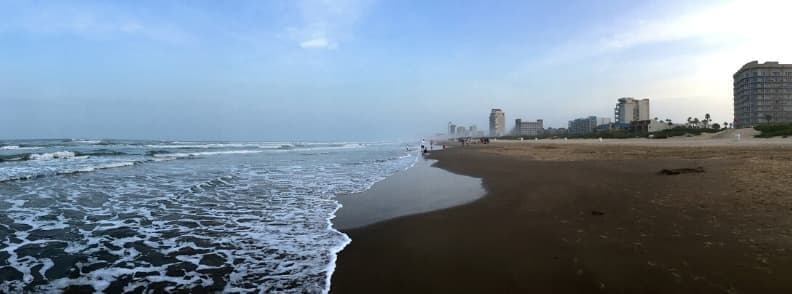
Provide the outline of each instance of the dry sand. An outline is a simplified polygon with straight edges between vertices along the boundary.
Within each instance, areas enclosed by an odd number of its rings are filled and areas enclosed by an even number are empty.
[[[758,140],[744,137],[739,143],[728,136],[726,138],[649,140],[614,140],[501,142],[432,153],[440,167],[456,173],[482,178],[488,195],[474,202],[442,210],[395,219],[348,231],[353,241],[340,255],[332,286],[334,293],[737,293],[792,293],[792,139]],[[662,176],[659,170],[703,167],[704,172]]]

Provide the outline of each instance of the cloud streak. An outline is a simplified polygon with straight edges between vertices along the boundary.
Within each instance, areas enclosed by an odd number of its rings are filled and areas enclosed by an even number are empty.
[[[371,5],[371,1],[361,0],[303,0],[296,3],[300,19],[298,23],[286,29],[291,39],[295,40],[302,49],[334,49],[338,47],[341,42],[350,39],[355,25],[365,13]]]
[[[4,19],[0,27],[0,34],[11,32],[21,32],[31,34],[71,35],[86,38],[94,38],[103,39],[126,35],[140,36],[152,40],[171,43],[180,43],[192,39],[187,32],[167,23],[145,20],[120,10],[100,5],[81,5],[73,3],[69,5],[62,5],[57,2],[28,3],[24,2],[13,2],[0,5],[0,16]]]
[[[324,38],[317,38],[315,39],[307,40],[302,42],[299,44],[301,48],[308,49],[332,49],[336,48],[336,44],[331,42]]]

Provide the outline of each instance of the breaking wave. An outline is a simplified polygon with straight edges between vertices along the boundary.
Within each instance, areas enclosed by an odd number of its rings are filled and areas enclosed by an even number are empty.
[[[404,148],[358,143],[238,143],[101,141],[97,142],[54,141],[35,144],[53,144],[40,152],[15,154],[9,148],[0,155],[0,233],[14,238],[0,239],[0,266],[6,279],[0,279],[0,293],[35,292],[254,292],[327,293],[337,254],[350,242],[349,237],[333,228],[331,220],[340,206],[334,195],[359,192],[390,175],[414,164],[417,154],[405,154]],[[196,147],[208,144],[224,144],[220,147]],[[357,148],[369,148],[358,153]]]

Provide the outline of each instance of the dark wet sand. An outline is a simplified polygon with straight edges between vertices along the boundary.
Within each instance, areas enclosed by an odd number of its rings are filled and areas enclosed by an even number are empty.
[[[332,222],[337,229],[345,230],[360,227],[385,220],[459,205],[471,202],[484,196],[486,192],[483,188],[481,179],[454,174],[445,170],[430,166],[437,161],[419,158],[415,165],[407,171],[398,173],[390,177],[385,181],[378,182],[370,189],[362,193],[339,196],[338,200],[344,205],[337,213]]]
[[[436,211],[404,217],[346,231],[354,241],[340,254],[332,281],[332,293],[792,293],[792,196],[787,188],[770,189],[759,195],[736,184],[734,171],[753,163],[739,156],[751,151],[732,150],[734,157],[721,150],[690,149],[707,156],[675,156],[687,152],[683,149],[671,150],[666,157],[651,148],[643,148],[645,158],[610,159],[597,153],[606,150],[595,146],[579,150],[565,150],[572,154],[590,154],[592,159],[571,161],[547,160],[515,155],[529,150],[490,152],[495,146],[457,148],[433,154],[438,166],[453,172],[482,178],[488,195],[472,203]],[[704,167],[706,172],[670,176],[657,173],[663,168]],[[790,172],[783,161],[775,172]],[[766,149],[762,154],[774,154]]]

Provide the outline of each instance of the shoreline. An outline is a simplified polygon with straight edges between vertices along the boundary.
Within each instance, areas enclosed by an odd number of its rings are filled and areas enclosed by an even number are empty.
[[[343,195],[337,195],[335,199],[338,203],[338,207],[327,221],[330,229],[343,235],[346,241],[329,255],[330,260],[326,277],[326,287],[322,293],[330,292],[332,285],[332,278],[337,266],[338,257],[345,248],[354,241],[345,231],[351,229],[362,227],[389,220],[446,208],[474,201],[485,196],[485,192],[481,185],[481,179],[454,174],[443,169],[433,166],[438,161],[429,159],[425,156],[418,154],[414,163],[407,168],[372,184],[369,188],[361,192]],[[413,201],[407,205],[401,201]],[[437,197],[432,201],[425,201],[433,197]],[[446,195],[458,195],[458,197],[450,197]],[[405,187],[413,188],[404,190]],[[429,188],[427,184],[434,186]]]
[[[754,185],[734,178],[741,168],[767,168],[786,176],[789,162],[777,160],[792,160],[792,152],[785,146],[718,148],[709,146],[682,147],[635,146],[628,143],[599,146],[595,144],[515,144],[511,142],[451,149],[429,155],[439,161],[435,166],[459,174],[482,178],[488,194],[475,202],[381,222],[344,231],[355,241],[340,253],[335,275],[332,277],[331,293],[420,292],[786,292],[792,288],[784,277],[792,274],[792,257],[785,248],[792,243],[792,202],[784,199],[784,183],[760,182]],[[705,173],[662,177],[656,173],[662,169],[704,166]],[[617,152],[609,152],[619,144]]]
[[[335,228],[341,231],[362,227],[381,222],[402,217],[443,209],[471,202],[485,196],[486,192],[483,188],[481,179],[456,174],[434,166],[438,161],[419,155],[412,167],[392,175],[372,185],[372,187],[362,192],[346,195],[340,195],[335,198],[343,207],[336,212],[333,222]]]

